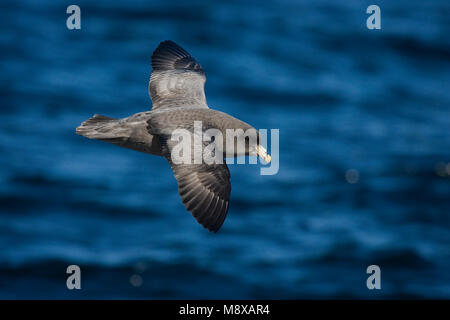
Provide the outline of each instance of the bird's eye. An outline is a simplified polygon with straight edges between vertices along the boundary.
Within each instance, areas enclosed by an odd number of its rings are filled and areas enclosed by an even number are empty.
[[[198,68],[198,64],[195,62],[190,62],[187,68],[193,70],[197,70]]]

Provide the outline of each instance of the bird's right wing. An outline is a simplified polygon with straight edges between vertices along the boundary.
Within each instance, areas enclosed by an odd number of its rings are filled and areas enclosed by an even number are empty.
[[[172,41],[168,40],[160,43],[152,55],[152,72],[149,84],[149,92],[153,105],[152,109],[162,108],[183,107],[190,106],[195,107],[208,108],[204,91],[204,85],[206,81],[205,73],[200,65],[189,53]]]
[[[230,174],[226,163],[221,164],[217,163],[207,164],[203,162],[200,164],[195,164],[192,158],[190,164],[177,164],[172,160],[171,153],[177,143],[169,139],[160,136],[163,154],[171,166],[178,184],[178,190],[183,203],[185,207],[201,225],[210,231],[217,232],[223,224],[227,214],[231,189]]]

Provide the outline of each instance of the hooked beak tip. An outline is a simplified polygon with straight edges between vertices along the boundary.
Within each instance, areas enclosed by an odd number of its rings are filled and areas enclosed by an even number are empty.
[[[257,153],[257,155],[267,163],[270,163],[271,161],[271,157],[267,152],[265,148],[260,145],[258,145],[256,149]]]

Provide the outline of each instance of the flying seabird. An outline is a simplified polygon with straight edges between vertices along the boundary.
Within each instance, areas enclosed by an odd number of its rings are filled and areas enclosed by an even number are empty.
[[[207,103],[204,91],[204,85],[206,81],[205,74],[201,66],[188,52],[172,41],[165,41],[160,43],[153,53],[151,60],[152,70],[148,89],[152,104],[151,111],[141,112],[122,119],[116,119],[100,115],[95,115],[76,128],[76,133],[85,137],[104,141],[142,152],[165,157],[170,164],[178,184],[178,190],[185,207],[203,227],[213,232],[217,232],[224,222],[228,209],[231,188],[229,171],[225,162],[208,164],[203,161],[199,163],[193,161],[187,164],[174,162],[171,156],[171,152],[175,146],[175,142],[170,138],[175,129],[193,130],[194,121],[201,121],[203,133],[208,129],[214,128],[222,132],[224,138],[227,129],[256,130],[248,124],[223,112],[210,109]],[[258,141],[253,146],[247,144],[244,151],[234,147],[232,156],[253,155],[259,156],[267,162],[271,160],[264,147],[259,144],[259,134]],[[222,149],[224,154],[226,150]]]

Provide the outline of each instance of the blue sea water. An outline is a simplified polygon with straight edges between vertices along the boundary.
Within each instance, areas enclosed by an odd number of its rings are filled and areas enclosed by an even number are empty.
[[[76,1],[6,1],[0,3],[0,68],[0,298],[103,298],[202,298],[450,298],[450,3],[446,0],[422,1],[291,0],[245,1]],[[193,54],[207,73],[206,95],[210,105],[260,128],[280,129],[280,171],[274,176],[261,176],[259,165],[230,165],[232,188],[230,208],[226,222],[217,234],[206,232],[183,207],[171,169],[163,159],[76,136],[75,127],[95,113],[119,118],[152,108],[147,90],[151,54],[160,41],[171,38]],[[365,10],[372,3],[381,7],[382,30],[367,30]],[[66,289],[67,265],[78,264],[82,271],[82,290]],[[66,7],[72,3],[81,7],[81,30],[66,29]],[[366,289],[366,268],[373,263],[381,268],[381,290]]]

